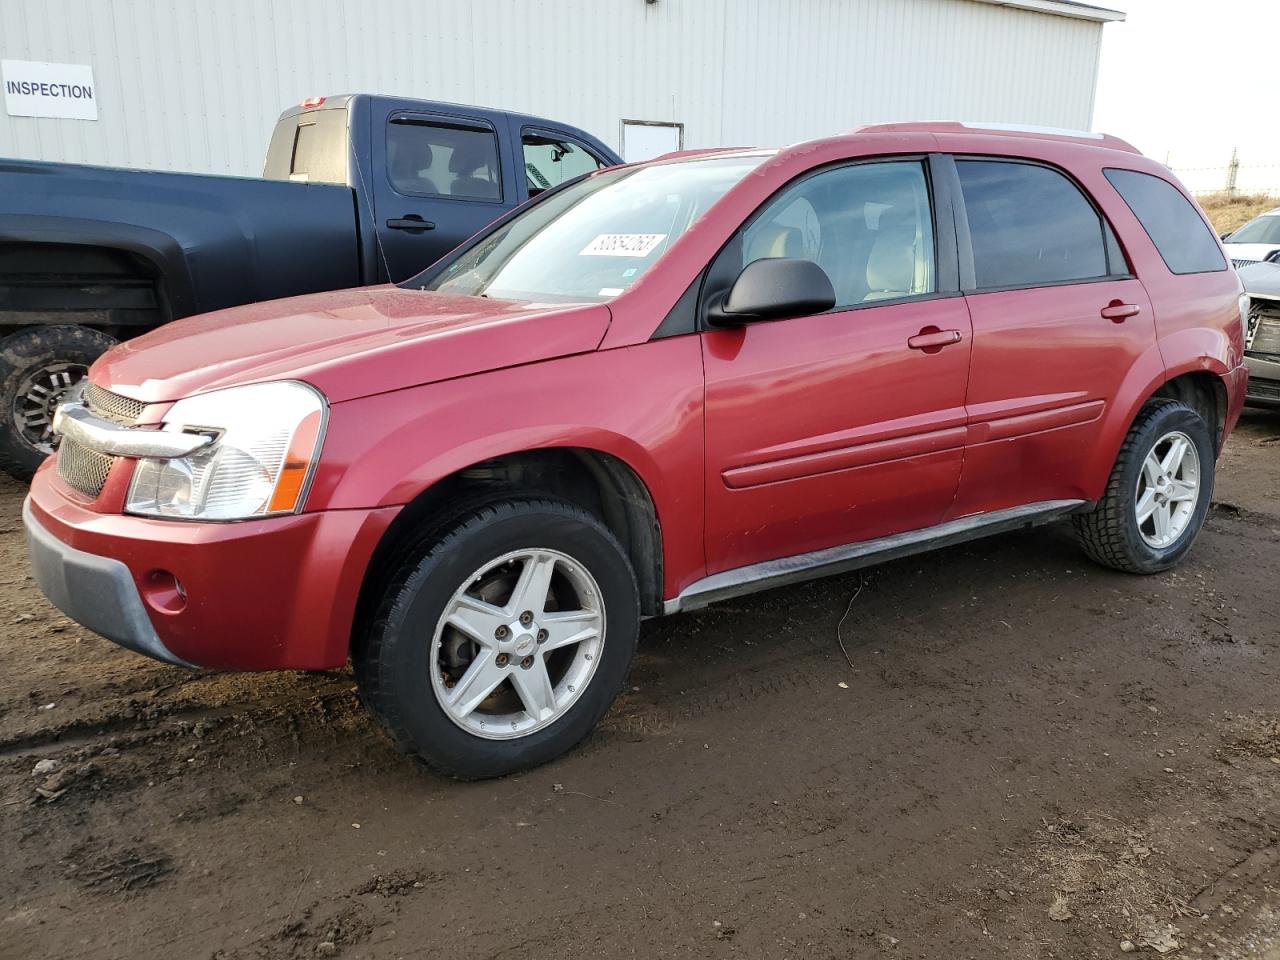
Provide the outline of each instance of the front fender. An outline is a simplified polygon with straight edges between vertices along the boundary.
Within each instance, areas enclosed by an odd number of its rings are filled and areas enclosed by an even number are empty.
[[[647,487],[663,531],[665,590],[677,589],[702,574],[702,367],[698,337],[686,336],[515,367],[334,404],[316,476],[307,504],[307,510],[366,509],[406,504],[444,478],[484,460],[537,448],[583,448],[611,455],[626,464]]]

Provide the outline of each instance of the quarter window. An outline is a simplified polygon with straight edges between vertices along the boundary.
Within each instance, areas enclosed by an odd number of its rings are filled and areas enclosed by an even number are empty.
[[[790,257],[809,259],[822,267],[831,280],[836,293],[837,308],[927,294],[935,291],[934,235],[927,180],[920,162],[883,162],[840,167],[810,176],[785,189],[747,226],[742,235],[742,267],[759,258]]]
[[[1105,175],[1128,205],[1150,237],[1171,273],[1184,274],[1220,271],[1226,269],[1226,261],[1217,242],[1201,216],[1183,194],[1171,184],[1157,176],[1124,169],[1106,169]]]
[[[488,128],[429,122],[401,116],[390,121],[387,132],[387,168],[391,183],[399,193],[411,195],[433,195],[465,199],[496,201],[502,198],[496,134]]]
[[[1003,161],[960,160],[956,161],[972,244],[976,287],[983,290],[1044,285],[1087,280],[1128,273],[1108,223],[1069,178],[1052,169],[1040,165]]]
[[[531,131],[524,133],[522,139],[524,168],[530,197],[582,175],[596,170],[605,165],[588,152],[584,146],[570,139],[554,137]]]

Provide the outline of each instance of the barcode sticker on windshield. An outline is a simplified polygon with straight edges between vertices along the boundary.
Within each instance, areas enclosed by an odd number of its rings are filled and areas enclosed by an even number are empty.
[[[583,256],[611,256],[644,258],[666,238],[667,234],[602,234],[593,239],[579,254]]]

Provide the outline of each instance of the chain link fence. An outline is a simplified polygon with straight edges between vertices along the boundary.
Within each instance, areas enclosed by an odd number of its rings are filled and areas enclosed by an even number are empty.
[[[1217,166],[1183,165],[1172,159],[1166,159],[1166,163],[1192,193],[1197,195],[1218,194],[1265,194],[1280,195],[1280,163],[1244,162],[1237,152],[1233,151],[1227,162]]]

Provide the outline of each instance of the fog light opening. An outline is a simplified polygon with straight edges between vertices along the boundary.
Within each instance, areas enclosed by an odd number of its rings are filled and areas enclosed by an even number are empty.
[[[148,605],[158,612],[175,615],[185,607],[187,600],[186,589],[174,574],[165,570],[153,570],[145,575],[142,586],[142,594]]]

